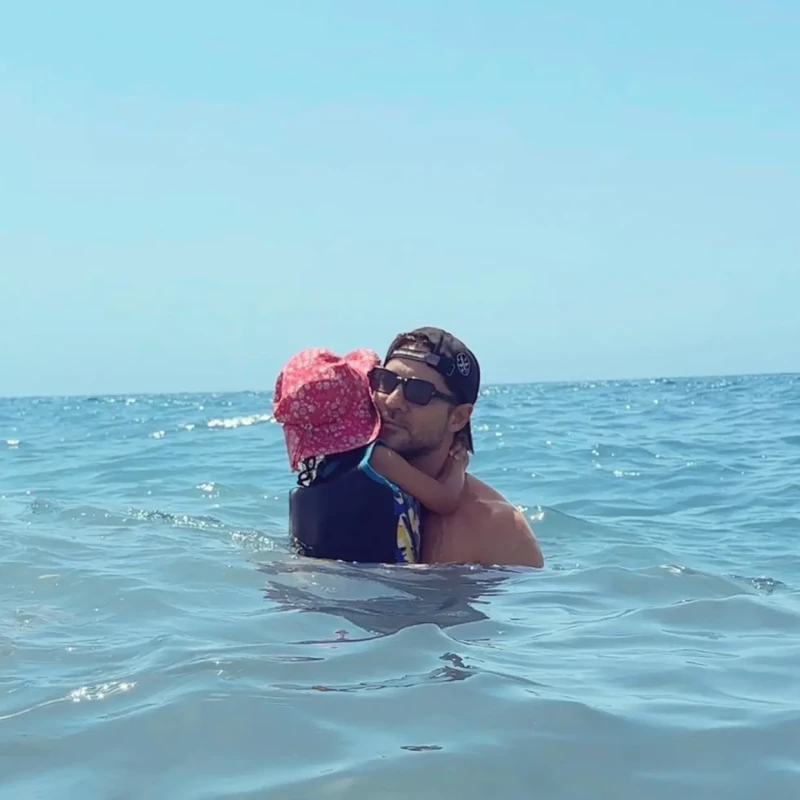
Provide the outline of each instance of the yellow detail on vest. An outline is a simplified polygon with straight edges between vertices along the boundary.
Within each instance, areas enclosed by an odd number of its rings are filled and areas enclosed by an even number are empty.
[[[406,525],[404,517],[401,516],[398,520],[397,535],[397,543],[398,547],[404,555],[404,559],[405,563],[413,563],[416,561],[414,553],[413,543],[411,535]]]

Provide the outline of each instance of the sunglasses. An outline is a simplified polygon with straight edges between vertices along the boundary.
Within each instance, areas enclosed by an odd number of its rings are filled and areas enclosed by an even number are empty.
[[[383,394],[391,394],[401,384],[404,398],[412,404],[423,406],[428,405],[435,397],[458,406],[460,402],[456,396],[439,392],[430,381],[416,378],[404,378],[389,370],[377,366],[371,370],[368,376],[371,390]]]

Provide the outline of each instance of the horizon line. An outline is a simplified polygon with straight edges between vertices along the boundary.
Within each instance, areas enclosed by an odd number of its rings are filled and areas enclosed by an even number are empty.
[[[481,391],[488,388],[496,388],[543,385],[548,386],[594,383],[633,383],[666,381],[711,380],[738,378],[800,376],[800,372],[787,371],[759,372],[693,374],[629,377],[558,379],[488,382],[481,387]],[[166,391],[103,392],[68,394],[58,393],[34,394],[0,394],[1,400],[68,399],[80,399],[118,397],[154,397],[176,395],[203,395],[268,394],[274,389],[261,389],[243,388],[237,389],[214,390],[209,389]]]

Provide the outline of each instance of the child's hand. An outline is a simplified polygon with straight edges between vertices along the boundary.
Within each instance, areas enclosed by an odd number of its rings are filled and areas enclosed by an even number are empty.
[[[452,486],[459,486],[463,485],[464,476],[469,463],[469,452],[461,443],[454,443],[450,450],[440,477],[443,482]]]
[[[469,463],[469,451],[461,442],[455,442],[449,452],[449,459],[453,461],[460,469],[461,472],[466,471]]]

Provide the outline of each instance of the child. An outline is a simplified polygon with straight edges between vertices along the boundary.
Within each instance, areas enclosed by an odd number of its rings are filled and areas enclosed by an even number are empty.
[[[371,395],[368,375],[381,361],[372,350],[358,350],[341,357],[324,348],[313,348],[297,354],[286,363],[276,382],[273,404],[274,418],[282,425],[291,469],[298,472],[298,486],[290,493],[290,536],[295,550],[303,555],[348,561],[417,563],[420,559],[421,505],[438,514],[451,514],[457,507],[465,479],[467,452],[462,448],[452,451],[439,481],[425,474],[377,440],[381,421]]]

